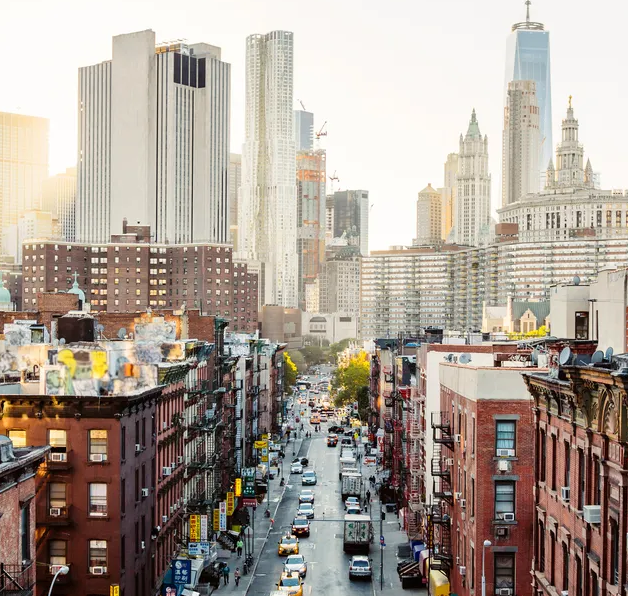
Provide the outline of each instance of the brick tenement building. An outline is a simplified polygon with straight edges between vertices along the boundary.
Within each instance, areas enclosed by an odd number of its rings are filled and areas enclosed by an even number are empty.
[[[441,392],[440,412],[432,413],[434,441],[431,464],[433,480],[433,498],[438,505],[434,512],[435,538],[440,550],[431,565],[432,573],[444,572],[449,578],[452,593],[468,596],[481,591],[483,543],[488,539],[492,545],[486,549],[486,593],[491,596],[530,595],[530,572],[532,557],[532,528],[534,517],[533,483],[534,479],[534,438],[531,400],[522,377],[522,362],[507,366],[513,354],[495,354],[495,366],[482,367],[466,364],[442,362],[439,367]],[[520,357],[531,367],[529,351]]]
[[[37,470],[51,448],[47,446],[32,448],[14,448],[11,440],[4,436],[0,436],[0,537],[0,594],[18,593],[23,596],[32,596],[36,575],[36,545],[35,540],[36,518],[35,499]]]
[[[246,264],[233,262],[233,251],[231,245],[197,244],[183,245],[155,244],[144,241],[150,236],[149,232],[135,232],[113,237],[110,243],[89,245],[56,241],[27,242],[23,246],[22,308],[26,311],[35,311],[39,308],[37,294],[41,292],[64,292],[72,287],[74,273],[78,274],[78,282],[94,312],[131,313],[153,309],[180,309],[184,304],[188,308],[200,309],[201,313],[223,317],[230,321],[230,330],[253,333],[257,330],[258,316],[258,275],[248,271]]]
[[[567,593],[571,596],[625,596],[628,592],[628,376],[628,356],[624,354],[607,363],[601,363],[594,366],[558,366],[550,374],[537,372],[524,377],[534,401],[534,421],[537,449],[535,493],[534,556],[532,568],[533,585],[538,596]]]

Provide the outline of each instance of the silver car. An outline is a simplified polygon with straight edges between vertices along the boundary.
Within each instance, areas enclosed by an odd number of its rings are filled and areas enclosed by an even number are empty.
[[[287,572],[298,572],[301,578],[305,578],[307,573],[307,564],[305,560],[303,555],[289,555],[285,561],[284,566],[284,570]]]
[[[349,567],[349,579],[351,580],[355,578],[366,578],[370,580],[372,579],[372,561],[366,556],[352,556]]]
[[[297,516],[305,517],[308,519],[314,519],[314,509],[312,503],[301,503],[297,511]]]

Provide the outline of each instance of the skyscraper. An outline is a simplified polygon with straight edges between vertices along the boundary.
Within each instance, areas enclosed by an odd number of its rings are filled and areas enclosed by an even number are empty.
[[[77,240],[85,242],[105,242],[113,234],[120,234],[124,217],[132,225],[150,225],[155,241],[175,243],[198,242],[229,242],[228,182],[230,106],[230,65],[221,61],[221,49],[204,43],[190,45],[180,42],[156,45],[154,31],[147,30],[113,37],[112,60],[79,69],[79,139],[77,205]]]
[[[455,220],[456,198],[457,187],[456,180],[458,165],[458,154],[450,152],[444,165],[444,185],[439,190],[441,194],[441,239],[446,242],[454,225]]]
[[[526,0],[526,21],[517,23],[512,26],[512,31],[507,41],[507,52],[504,88],[504,105],[507,105],[508,85],[511,81],[530,80],[536,82],[536,93],[539,112],[540,148],[539,169],[539,181],[545,181],[545,171],[553,154],[552,125],[551,80],[550,55],[550,41],[549,32],[544,30],[544,24],[530,21],[530,0]]]
[[[76,167],[66,168],[65,173],[60,173],[45,180],[43,184],[42,197],[42,211],[51,213],[53,217],[58,223],[59,235],[64,241],[72,242],[75,240],[76,226],[76,201],[77,171]]]
[[[433,188],[429,182],[428,186],[418,193],[416,208],[416,237],[413,244],[417,246],[440,244],[441,240],[441,220],[442,202],[441,193]]]
[[[334,237],[338,238],[345,235],[350,245],[354,245],[358,247],[361,256],[368,256],[369,195],[367,190],[346,190],[344,191],[335,191],[334,196],[333,223],[334,227]]]
[[[310,151],[314,149],[313,139],[314,131],[314,117],[313,113],[303,110],[294,110],[294,134],[296,151]]]
[[[49,123],[48,119],[18,114],[0,112],[0,231],[2,246],[2,254],[17,258],[16,246],[14,238],[19,217],[27,211],[41,209],[41,202],[42,185],[48,176],[48,163],[49,147],[48,143]]]
[[[471,246],[479,246],[482,240],[489,233],[491,217],[491,179],[488,169],[488,137],[481,135],[475,111],[473,110],[467,132],[465,136],[460,135],[457,179],[457,191],[455,227],[457,244]]]
[[[519,200],[528,193],[539,192],[539,112],[536,96],[536,85],[534,81],[514,81],[509,83],[507,103],[504,113],[503,144],[502,151],[502,207]]]
[[[260,303],[293,308],[298,305],[298,287],[296,169],[293,100],[293,33],[285,31],[274,31],[263,35],[256,34],[247,37],[245,95],[246,99],[245,138],[242,160],[242,181],[238,210],[238,257],[257,264],[260,272]]]
[[[241,154],[230,154],[229,169],[229,210],[230,236],[234,251],[237,251],[238,202],[238,194],[241,183],[242,163]]]

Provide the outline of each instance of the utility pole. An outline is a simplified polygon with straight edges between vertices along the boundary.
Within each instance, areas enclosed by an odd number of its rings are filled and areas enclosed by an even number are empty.
[[[383,583],[384,579],[383,577],[384,555],[384,547],[382,539],[383,537],[383,506],[380,499],[380,590],[383,590]]]

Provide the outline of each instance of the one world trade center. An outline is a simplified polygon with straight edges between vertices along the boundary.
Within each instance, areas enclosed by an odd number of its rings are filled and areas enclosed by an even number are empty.
[[[549,32],[544,30],[544,24],[530,21],[530,0],[526,0],[526,21],[514,24],[507,42],[507,50],[504,95],[504,106],[507,100],[508,83],[512,81],[525,80],[533,80],[536,84],[537,103],[539,110],[540,148],[539,165],[541,169],[539,173],[542,189],[544,185],[545,174],[548,164],[553,155],[551,87],[550,48]]]

